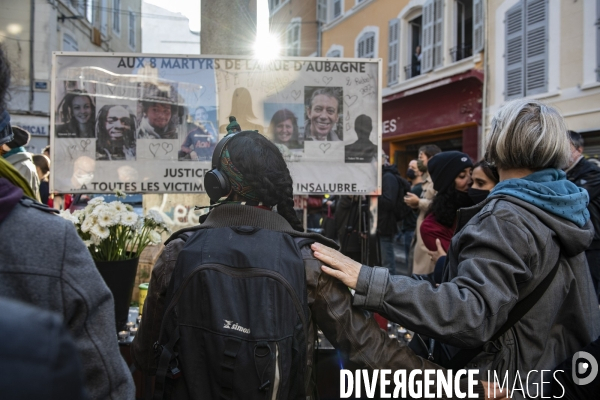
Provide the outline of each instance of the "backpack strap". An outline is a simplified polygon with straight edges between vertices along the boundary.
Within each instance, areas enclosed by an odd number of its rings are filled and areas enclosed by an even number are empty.
[[[175,378],[178,373],[180,373],[177,366],[173,368],[169,368],[171,362],[178,354],[173,352],[174,347],[178,341],[180,336],[178,327],[176,327],[171,338],[167,344],[161,347],[158,342],[154,344],[157,351],[160,349],[160,355],[158,355],[159,359],[156,373],[154,395],[154,400],[162,400],[164,395],[166,378],[169,373]]]
[[[537,287],[524,299],[516,304],[510,312],[507,320],[504,324],[489,341],[493,342],[499,338],[511,328],[524,316],[528,313],[531,309],[541,298],[552,282],[559,268],[561,259],[561,253],[559,253],[558,261],[554,267]],[[476,356],[484,350],[483,346],[473,349],[461,349],[448,363],[447,368],[453,370],[462,369]]]
[[[234,376],[234,369],[235,363],[241,344],[241,340],[237,338],[229,337],[225,343],[224,356],[220,366],[221,366],[223,375],[223,384],[221,387],[221,394],[220,399],[225,400],[233,400],[234,396],[233,388]]]

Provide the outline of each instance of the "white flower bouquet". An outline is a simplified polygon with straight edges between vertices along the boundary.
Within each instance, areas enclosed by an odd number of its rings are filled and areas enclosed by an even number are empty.
[[[161,242],[161,233],[170,231],[158,212],[150,210],[144,218],[134,212],[132,207],[118,200],[106,203],[103,197],[97,197],[90,200],[85,208],[72,213],[68,210],[61,212],[61,216],[74,224],[78,233],[90,251],[93,259],[97,261],[113,261],[137,258],[149,244],[157,244]],[[123,197],[122,193],[117,193],[117,197]]]

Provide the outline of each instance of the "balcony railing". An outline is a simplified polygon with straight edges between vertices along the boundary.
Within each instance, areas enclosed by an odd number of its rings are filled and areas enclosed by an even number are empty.
[[[450,51],[451,57],[453,62],[456,62],[466,58],[472,56],[472,46],[468,45],[469,46],[457,46],[450,49]]]
[[[420,75],[420,70],[421,66],[419,62],[415,64],[409,64],[404,67],[405,75],[405,79],[407,80],[417,76]]]

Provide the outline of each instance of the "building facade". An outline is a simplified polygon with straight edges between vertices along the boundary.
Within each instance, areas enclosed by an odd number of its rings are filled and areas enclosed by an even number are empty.
[[[484,13],[483,0],[327,0],[326,5],[327,22],[322,27],[323,55],[327,57],[346,57],[379,58],[383,60],[383,147],[402,170],[417,155],[420,145],[436,143],[444,150],[462,150],[475,159],[479,157],[478,151],[481,135],[481,116],[483,92],[484,44]]]
[[[163,54],[200,54],[200,36],[199,32],[194,32],[190,30],[189,23],[189,19],[182,14],[173,12],[149,3],[142,0],[142,52],[146,53]]]
[[[8,105],[12,123],[23,127],[33,133],[29,146],[30,152],[39,152],[49,143],[50,109],[50,89],[52,69],[52,51],[109,52],[141,52],[141,2],[137,0],[40,0],[22,1],[0,0],[0,42],[7,53],[12,67],[11,99]]]
[[[317,17],[317,0],[269,0],[270,20],[270,29],[271,33],[277,36],[281,45],[281,56],[287,57],[292,56],[314,57],[319,56],[320,40],[320,22]]]
[[[600,157],[600,0],[569,1],[549,0],[490,0],[487,6],[488,34],[487,49],[490,61],[488,66],[485,125],[488,131],[493,116],[498,109],[509,100],[521,97],[536,99],[552,105],[562,113],[569,129],[579,132],[584,137],[586,155]]]

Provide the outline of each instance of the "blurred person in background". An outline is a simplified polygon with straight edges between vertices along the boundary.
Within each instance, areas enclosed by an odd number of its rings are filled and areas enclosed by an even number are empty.
[[[434,267],[420,234],[420,227],[429,208],[431,202],[435,195],[435,191],[427,170],[428,160],[442,150],[436,145],[426,145],[419,148],[418,159],[418,168],[422,174],[422,192],[420,197],[408,192],[405,198],[406,204],[419,212],[415,229],[415,238],[412,243],[409,260],[409,269],[415,274],[427,274],[432,272]]]
[[[436,239],[440,240],[444,250],[447,251],[456,226],[458,209],[474,205],[468,193],[471,183],[471,169],[473,165],[469,157],[464,153],[456,151],[449,151],[439,153],[430,159],[428,165],[429,174],[433,182],[433,186],[437,193],[431,203],[425,218],[420,227],[420,232],[423,242],[429,251],[436,251]]]
[[[593,284],[600,302],[600,167],[593,163],[587,160],[583,156],[583,139],[579,133],[573,131],[569,131],[570,145],[571,152],[569,160],[569,166],[565,171],[569,180],[578,186],[587,190],[589,197],[588,209],[595,232],[592,242],[585,252],[591,275]]]
[[[403,244],[405,252],[405,258],[407,265],[409,262],[410,247],[414,237],[418,215],[418,211],[412,208],[412,213],[408,213],[402,222],[401,227],[401,233],[403,240]],[[409,167],[407,171],[407,177],[411,184],[410,194],[411,193],[420,198],[422,191],[422,173],[418,168],[418,164],[417,160],[411,160],[409,163]]]
[[[32,156],[33,162],[35,164],[38,177],[40,181],[39,190],[41,202],[48,205],[49,194],[49,185],[50,163],[50,159],[46,156],[42,154],[36,154]]]
[[[32,157],[30,153],[26,151],[25,147],[29,142],[31,134],[18,126],[12,126],[11,128],[14,136],[12,140],[0,146],[0,155],[7,161],[12,164],[15,168],[25,179],[27,181],[33,192],[36,200],[40,201],[39,187],[40,183]]]

